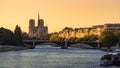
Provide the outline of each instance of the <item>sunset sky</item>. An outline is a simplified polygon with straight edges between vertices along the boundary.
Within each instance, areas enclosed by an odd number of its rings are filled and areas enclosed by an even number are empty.
[[[120,23],[120,0],[0,0],[0,27],[4,27],[12,30],[13,31],[16,25],[19,25],[23,31],[28,32],[29,19],[34,18],[36,22],[36,26],[37,24],[37,22],[38,10],[40,14],[40,18],[44,19],[45,23],[45,27],[47,25],[49,29],[49,33],[57,31],[55,32],[57,32],[61,30],[66,26],[75,28],[84,27],[89,27],[93,25],[103,24],[108,23]]]

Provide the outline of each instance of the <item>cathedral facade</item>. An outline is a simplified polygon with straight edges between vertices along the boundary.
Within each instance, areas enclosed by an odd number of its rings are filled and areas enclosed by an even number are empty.
[[[35,24],[35,20],[34,19],[30,19],[29,22],[29,34],[28,34],[30,38],[43,39],[44,39],[44,37],[48,35],[48,27],[46,26],[44,26],[44,20],[42,19],[40,19],[39,14],[38,12],[38,22],[37,20],[38,25],[36,27]]]

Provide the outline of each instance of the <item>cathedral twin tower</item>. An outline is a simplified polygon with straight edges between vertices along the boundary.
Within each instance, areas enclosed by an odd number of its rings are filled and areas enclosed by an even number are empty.
[[[48,33],[48,27],[46,26],[44,26],[44,20],[42,19],[40,19],[39,14],[38,12],[38,24],[39,25],[35,26],[35,20],[34,19],[30,19],[29,22],[29,37],[32,38],[40,39],[44,39],[46,35],[47,37]]]

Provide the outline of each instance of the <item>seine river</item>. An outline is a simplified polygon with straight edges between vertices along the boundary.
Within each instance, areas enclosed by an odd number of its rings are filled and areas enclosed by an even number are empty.
[[[49,45],[43,45],[45,46],[41,45],[43,46],[38,46],[34,49],[29,50],[17,51],[1,52],[0,53],[0,68],[120,68],[115,66],[103,67],[99,65],[100,63],[100,57],[104,55],[105,54],[107,53],[99,50],[85,49],[72,48],[66,49],[62,49],[59,47],[53,47]]]

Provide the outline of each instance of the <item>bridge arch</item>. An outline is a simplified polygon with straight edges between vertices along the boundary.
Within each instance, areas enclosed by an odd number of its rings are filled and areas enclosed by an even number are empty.
[[[55,47],[59,47],[61,46],[55,43],[47,42],[49,43],[45,43],[37,44],[36,43],[35,48],[38,46],[42,46],[49,45]]]

